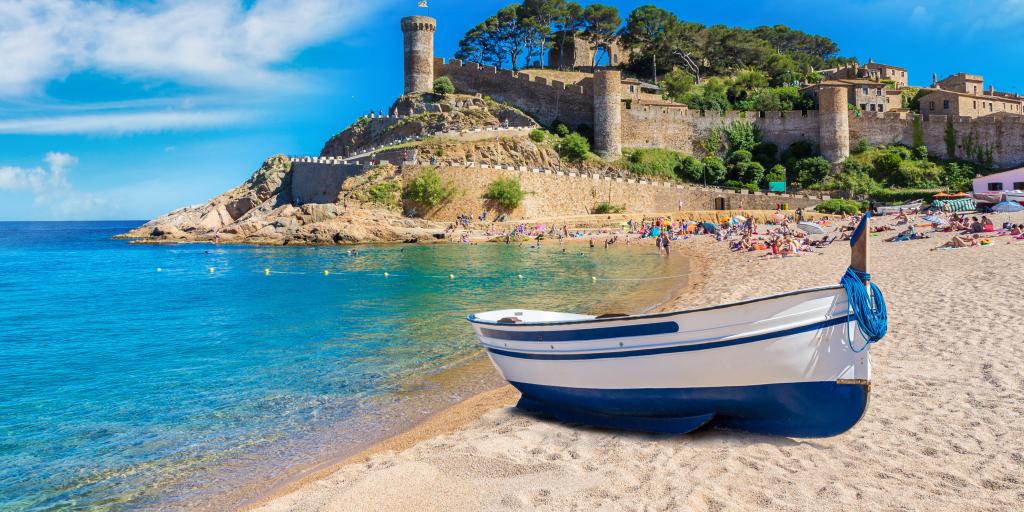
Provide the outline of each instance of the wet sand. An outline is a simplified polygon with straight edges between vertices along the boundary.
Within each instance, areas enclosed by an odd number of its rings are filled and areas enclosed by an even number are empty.
[[[793,439],[708,429],[684,436],[657,436],[569,426],[514,410],[517,393],[507,386],[460,403],[417,427],[290,489],[258,507],[265,511],[308,510],[860,510],[1015,510],[1024,498],[1024,361],[1021,277],[1024,243],[998,236],[990,246],[934,251],[952,235],[899,243],[881,243],[888,233],[872,238],[872,274],[886,296],[890,311],[889,335],[871,350],[874,364],[872,399],[864,419],[848,433],[828,439]],[[762,259],[751,253],[731,253],[725,244],[702,237],[675,245],[695,257],[688,287],[665,310],[712,304],[837,282],[850,261],[848,245],[839,241],[818,253],[797,258]],[[1023,214],[1014,214],[1014,222],[1024,222]]]

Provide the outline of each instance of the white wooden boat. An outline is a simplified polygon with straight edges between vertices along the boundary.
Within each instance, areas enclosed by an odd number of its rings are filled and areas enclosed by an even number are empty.
[[[819,437],[840,434],[857,423],[866,410],[870,390],[871,368],[867,346],[884,335],[885,311],[880,292],[872,285],[867,291],[867,215],[853,235],[853,271],[844,276],[843,284],[801,290],[723,305],[667,313],[607,317],[517,309],[498,310],[469,316],[478,337],[501,375],[523,394],[518,407],[546,413],[566,422],[643,431],[685,433],[707,424],[755,432],[800,437]],[[857,310],[865,297],[872,297],[880,307]],[[849,288],[858,300],[848,301]]]
[[[1004,192],[1005,200],[1009,201],[1013,201],[1024,204],[1024,191],[1016,190],[1011,191]]]

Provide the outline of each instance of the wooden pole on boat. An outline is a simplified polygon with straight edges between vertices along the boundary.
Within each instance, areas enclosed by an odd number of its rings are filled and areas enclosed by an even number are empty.
[[[863,217],[860,223],[855,230],[851,243],[851,268],[859,272],[868,273],[869,269],[868,241],[870,237],[870,212],[866,212]]]

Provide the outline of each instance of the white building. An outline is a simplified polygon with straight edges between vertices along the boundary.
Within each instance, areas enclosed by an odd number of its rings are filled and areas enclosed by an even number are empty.
[[[1008,191],[1024,191],[1024,168],[1019,168],[976,178],[973,181],[973,192],[978,193]]]

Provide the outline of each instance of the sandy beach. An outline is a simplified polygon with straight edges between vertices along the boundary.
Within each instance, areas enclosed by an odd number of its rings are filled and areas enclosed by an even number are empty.
[[[569,426],[514,410],[517,393],[509,386],[471,398],[411,430],[279,494],[256,508],[262,511],[441,510],[1016,510],[1024,498],[1024,384],[1020,274],[1024,242],[997,236],[991,246],[933,251],[953,235],[938,232],[929,239],[883,244],[887,233],[871,238],[872,275],[885,294],[890,314],[888,336],[872,349],[874,367],[872,399],[864,419],[848,433],[828,439],[796,439],[708,429],[684,436],[659,436]],[[725,244],[702,236],[673,246],[695,258],[689,285],[665,310],[726,302],[800,288],[836,283],[849,263],[849,247],[843,242],[799,258],[761,259],[754,253],[732,253]],[[1014,214],[1013,222],[1024,222],[1023,214]]]

